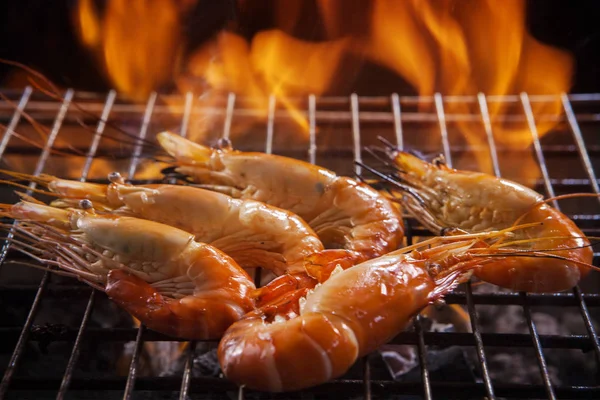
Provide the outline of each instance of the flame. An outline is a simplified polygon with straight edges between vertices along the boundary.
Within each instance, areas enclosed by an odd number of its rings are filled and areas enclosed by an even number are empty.
[[[185,42],[181,26],[181,16],[194,4],[195,0],[162,1],[120,0],[107,2],[102,16],[94,5],[93,0],[79,0],[75,15],[76,23],[81,40],[94,54],[104,68],[113,85],[118,91],[134,100],[144,101],[152,91],[161,86],[170,83],[176,72]]]
[[[308,131],[307,114],[299,109],[294,97],[330,93],[336,84],[347,89],[354,78],[344,63],[349,56],[381,65],[396,73],[413,86],[420,96],[430,96],[438,91],[444,95],[502,95],[526,92],[533,94],[558,94],[570,90],[573,59],[569,54],[539,42],[527,32],[525,22],[525,2],[521,0],[467,2],[451,0],[379,0],[374,2],[318,1],[311,6],[300,0],[272,4],[273,27],[259,32],[248,39],[230,29],[224,30],[187,55],[184,66],[181,57],[186,41],[181,28],[183,19],[197,0],[133,1],[110,1],[101,15],[91,0],[80,0],[76,15],[82,43],[94,52],[117,89],[137,101],[143,101],[151,91],[173,81],[180,92],[211,93],[234,92],[248,99],[250,106],[259,111],[259,118],[264,119],[268,112],[269,96],[274,95],[280,107],[285,107],[304,133]],[[522,105],[517,102],[487,102],[496,144],[518,150],[528,149],[533,138],[523,117],[520,123],[503,123],[498,116],[523,114]],[[487,140],[481,123],[449,122],[449,129],[458,129],[467,146],[486,147]],[[322,23],[320,41],[301,40],[294,35],[315,12]],[[446,114],[480,115],[479,103],[475,102],[445,102]],[[560,115],[562,108],[557,95],[555,102],[532,102],[533,114]],[[256,13],[256,3],[249,0],[237,0],[239,13]],[[486,152],[478,151],[476,157],[481,169],[490,173],[491,163]],[[543,135],[553,127],[555,122],[537,122],[538,134]],[[206,118],[195,131],[205,131],[214,124]],[[421,104],[421,110],[435,106],[430,102]],[[191,139],[200,139],[191,132]]]
[[[280,30],[271,30],[258,33],[250,43],[238,35],[228,32],[221,32],[216,40],[203,47],[191,56],[187,69],[187,73],[178,81],[181,92],[197,90],[196,82],[189,77],[204,77],[210,88],[225,92],[232,91],[249,98],[253,107],[261,112],[262,118],[267,116],[268,96],[274,95],[278,103],[282,104],[305,133],[309,129],[306,115],[298,109],[290,99],[290,94],[295,96],[312,94],[320,95],[328,88],[348,42],[346,39],[321,43],[311,43],[296,39]]]
[[[363,49],[371,59],[397,72],[413,85],[421,96],[430,96],[437,91],[445,95],[474,95],[481,92],[491,96],[522,93],[555,95],[569,90],[573,68],[573,58],[565,52],[540,43],[525,30],[525,1],[511,0],[500,3],[492,0],[473,2],[409,0],[405,1],[381,0],[373,3],[370,37],[363,43]],[[524,115],[520,103],[490,102],[488,106],[496,143],[514,150],[523,150],[532,144],[532,135],[525,121],[518,126],[494,122],[497,116],[515,113],[518,106]],[[469,146],[485,146],[487,142],[480,126],[459,122],[458,127]],[[454,102],[445,104],[445,112],[449,114],[480,114],[479,103]],[[562,108],[557,95],[555,102],[532,103],[533,114],[560,115]],[[480,169],[488,172],[492,170],[489,155],[484,152],[475,152]],[[540,136],[546,133],[554,126],[554,122],[538,122],[536,126]],[[536,168],[527,168],[522,165],[521,177],[529,178],[527,170],[537,175]],[[535,165],[534,159],[523,161]]]

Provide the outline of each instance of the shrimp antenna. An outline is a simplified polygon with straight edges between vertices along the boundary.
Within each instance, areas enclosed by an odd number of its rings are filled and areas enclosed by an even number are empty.
[[[59,95],[61,92],[57,86],[40,72],[24,64],[18,62],[0,58],[0,62],[9,65],[13,66],[25,71],[34,77],[40,80],[50,88],[48,89],[43,87],[36,81],[30,78],[27,79],[36,89],[53,99],[58,101],[62,101]],[[123,134],[134,141],[128,144],[136,144],[141,143],[146,146],[156,149],[159,149],[160,147],[148,139],[142,139],[128,132],[109,121],[102,118],[80,106],[77,102],[72,102],[73,106],[78,109],[81,113],[107,125]],[[87,126],[80,117],[76,118],[76,119],[79,124],[87,130],[95,131]],[[116,138],[109,135],[103,135],[103,137],[119,142],[123,142],[122,138]]]
[[[600,193],[570,193],[572,194],[568,194],[560,195],[548,198],[540,201],[532,206],[534,207],[541,204],[546,203],[553,201],[574,198],[589,197],[598,198],[600,197]]]
[[[402,183],[385,174],[384,174],[369,166],[359,161],[355,161],[355,163],[365,169],[384,180],[396,186],[401,189],[408,194],[410,194],[413,198],[419,202],[419,204],[425,207],[426,203],[424,200],[413,188]]]
[[[400,171],[400,169],[389,160],[389,158],[385,159],[379,154],[381,153],[386,154],[384,150],[377,147],[374,147],[370,146],[365,148],[366,151],[375,158],[386,166]]]
[[[15,187],[34,192],[40,194],[57,197],[63,197],[59,195],[59,194],[48,191],[41,189],[36,188],[32,188],[29,186],[18,183],[14,181],[0,179],[0,183],[2,183]]]
[[[600,267],[584,262],[553,254],[550,254],[543,252],[520,253],[507,251],[506,254],[499,254],[477,253],[471,255],[474,257],[521,257],[542,258],[546,258],[557,259],[589,268],[600,272]]]
[[[380,142],[384,144],[389,150],[397,151],[398,150],[398,146],[395,145],[390,142],[389,140],[382,136],[378,135],[377,138]]]

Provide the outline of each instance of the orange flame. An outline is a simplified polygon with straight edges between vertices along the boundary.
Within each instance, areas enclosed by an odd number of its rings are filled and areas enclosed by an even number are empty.
[[[92,0],[79,0],[76,16],[77,25],[82,42],[93,51],[117,90],[135,100],[141,101],[146,99],[152,90],[171,82],[178,67],[184,40],[181,30],[181,15],[186,12],[195,0],[158,1],[128,0],[111,1],[106,3],[104,12],[101,17]]]
[[[536,94],[558,94],[569,90],[573,68],[573,58],[565,52],[550,47],[539,42],[525,31],[525,1],[511,0],[500,3],[492,0],[473,2],[411,0],[403,2],[381,0],[373,3],[371,33],[362,48],[372,59],[394,70],[408,81],[424,96],[439,92],[445,95],[474,95],[480,92],[490,95],[517,94],[521,92]],[[494,123],[493,128],[496,143],[515,149],[523,149],[532,144],[532,135],[524,121],[520,126]],[[458,125],[467,143],[472,146],[485,145],[481,127],[463,123]],[[533,114],[559,115],[561,111],[560,100],[557,95],[555,102],[532,103]],[[480,114],[478,103],[453,102],[445,106],[446,113]],[[490,118],[515,112],[515,104],[495,102],[488,105]],[[476,156],[483,171],[491,171],[490,160],[486,153],[478,152]],[[555,123],[536,123],[540,135],[549,131]]]
[[[292,37],[301,25],[308,3],[297,0],[273,4],[274,29],[259,32],[250,40],[229,31],[224,31],[188,56],[185,67],[179,68],[185,40],[180,27],[186,12],[196,0],[173,0],[157,2],[135,1],[110,1],[101,18],[90,0],[80,0],[77,17],[82,42],[102,60],[107,74],[118,89],[135,100],[145,99],[149,92],[171,81],[175,81],[180,91],[211,89],[218,91],[232,91],[251,99],[250,104],[267,116],[268,96],[274,95],[303,129],[308,130],[306,115],[292,105],[290,97],[309,94],[320,95],[330,90],[333,83],[355,79],[343,69],[345,57],[357,57],[383,66],[403,77],[420,95],[429,96],[436,92],[446,95],[474,95],[480,92],[490,95],[517,94],[524,91],[533,94],[558,94],[569,90],[573,65],[572,56],[541,43],[527,32],[525,26],[525,2],[521,0],[467,2],[447,0],[379,0],[374,2],[318,1],[315,10],[323,24],[324,42],[310,42]],[[521,149],[530,145],[532,138],[526,123],[509,125],[496,120],[496,116],[523,112],[520,103],[489,102],[488,107],[496,141],[501,145]],[[482,125],[458,123],[453,126],[460,131],[467,145],[486,146]],[[444,110],[449,114],[480,114],[479,104],[475,102],[446,102]],[[556,115],[562,111],[558,96],[556,102],[532,102],[533,112]],[[491,171],[489,158],[482,152],[476,152],[482,170]],[[540,136],[553,127],[553,122],[537,123]],[[240,11],[252,10],[253,1],[238,0]]]

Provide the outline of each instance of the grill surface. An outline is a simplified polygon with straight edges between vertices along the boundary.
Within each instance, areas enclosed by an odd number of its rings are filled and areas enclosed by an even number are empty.
[[[7,127],[0,143],[0,157],[9,167],[15,163],[23,170],[34,174],[49,173],[84,180],[92,178],[95,162],[109,159],[113,168],[128,173],[134,182],[147,181],[145,174],[139,179],[140,168],[147,168],[154,149],[146,144],[158,131],[169,128],[189,136],[199,120],[204,128],[216,133],[203,139],[210,144],[219,136],[232,139],[235,147],[292,156],[325,166],[346,175],[363,173],[352,161],[373,162],[361,147],[376,143],[375,135],[383,135],[400,146],[429,153],[444,153],[449,164],[459,168],[477,169],[472,157],[473,152],[489,152],[494,174],[517,180],[519,171],[512,164],[520,161],[519,154],[532,154],[541,171],[540,178],[523,182],[549,196],[580,191],[600,193],[594,165],[598,165],[600,145],[595,129],[600,118],[600,95],[561,95],[563,116],[533,115],[531,104],[556,100],[555,96],[504,96],[443,97],[439,93],[430,98],[392,95],[388,98],[318,98],[295,99],[308,121],[307,136],[290,135],[297,127],[286,110],[279,107],[274,97],[269,98],[264,113],[231,94],[219,100],[207,101],[189,94],[181,98],[165,97],[153,93],[144,107],[128,104],[111,91],[106,97],[66,90],[60,102],[41,95],[28,86],[23,92],[3,91],[9,101],[0,102],[0,119]],[[598,367],[600,347],[592,318],[600,306],[600,298],[595,285],[597,280],[593,272],[583,283],[588,286],[557,294],[479,293],[469,283],[446,297],[447,303],[466,305],[473,333],[426,332],[419,317],[413,328],[401,334],[392,342],[416,346],[421,370],[420,381],[371,380],[372,365],[368,356],[357,365],[363,379],[344,378],[298,393],[264,396],[270,398],[312,398],[328,394],[338,398],[386,398],[393,394],[401,398],[511,398],[600,398],[600,386],[559,386],[550,381],[545,353],[547,349],[574,349],[593,353]],[[138,376],[143,343],[172,340],[146,329],[92,327],[90,322],[99,302],[105,301],[105,296],[73,281],[59,279],[46,272],[42,274],[39,285],[6,283],[0,278],[1,307],[7,307],[16,302],[27,305],[27,316],[22,326],[1,326],[0,341],[11,355],[0,385],[0,397],[23,398],[34,393],[51,398],[243,398],[256,398],[264,395],[237,388],[224,379],[192,377],[192,358],[196,343],[188,347],[182,377]],[[126,376],[77,377],[78,363],[84,342],[134,342],[133,351]],[[495,347],[515,347],[534,349],[542,384],[510,384],[492,381],[486,352]],[[439,381],[433,378],[427,360],[428,349],[434,346],[461,346],[475,349],[480,377],[477,382]],[[27,345],[34,342],[42,346],[66,341],[69,356],[60,378],[37,377],[20,371],[18,367],[27,356]],[[577,310],[586,328],[586,333],[575,335],[545,335],[539,333],[531,311],[536,307]],[[482,332],[477,311],[483,305],[502,307],[513,305],[521,307],[529,334]],[[512,152],[496,143],[492,124],[499,121],[527,121],[533,143],[532,150]],[[600,236],[600,204],[594,199],[553,202],[574,219],[587,235]],[[37,320],[44,303],[55,296],[83,306],[77,327],[63,326],[59,323],[40,324]],[[14,135],[31,129],[31,123],[24,120],[24,111],[36,120],[50,127],[39,151]],[[472,123],[486,140],[486,148],[470,148],[461,139],[455,126],[457,122]],[[443,109],[454,101],[478,107],[479,113],[449,114]],[[495,102],[510,102],[516,111],[491,118],[487,106]],[[430,234],[407,217],[407,243]],[[20,260],[4,242],[0,259],[4,276],[11,271],[8,261]],[[559,124],[540,140],[535,122],[554,120]],[[136,136],[133,141],[112,128],[116,125]],[[77,118],[87,120],[94,132],[89,132],[78,125]],[[89,116],[82,109],[101,116],[105,123]],[[13,189],[2,187],[4,198]],[[598,252],[593,263],[598,266]],[[419,108],[429,105],[428,112]],[[110,139],[118,136],[118,143]]]

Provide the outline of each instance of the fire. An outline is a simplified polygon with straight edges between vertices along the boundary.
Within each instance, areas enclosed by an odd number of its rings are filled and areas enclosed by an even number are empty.
[[[325,93],[346,94],[334,92],[339,87],[349,88],[356,74],[348,72],[344,62],[348,56],[384,66],[396,73],[413,86],[420,96],[430,96],[437,92],[443,95],[517,95],[522,92],[555,95],[570,90],[573,58],[564,52],[541,43],[527,33],[525,21],[525,2],[521,0],[493,1],[418,0],[361,2],[319,1],[311,5],[299,0],[272,4],[273,26],[248,38],[237,33],[229,26],[183,58],[186,40],[181,27],[188,11],[198,3],[194,0],[167,0],[159,2],[133,1],[110,1],[101,16],[90,0],[80,0],[76,15],[82,43],[94,52],[117,89],[138,101],[144,100],[151,91],[174,81],[180,92],[232,92],[249,99],[251,106],[260,111],[263,118],[267,115],[269,96],[275,95],[278,105],[284,106],[304,131],[308,130],[306,114],[298,109],[292,98],[309,94],[320,95]],[[524,114],[520,102],[487,102],[496,142],[500,146],[522,150],[531,145],[532,138],[525,121],[505,124],[497,116]],[[455,122],[452,127],[460,131],[466,145],[486,147],[487,143],[482,124]],[[475,102],[448,102],[443,105],[447,114],[480,115],[479,103]],[[294,33],[308,22],[317,25],[312,16],[316,13],[321,24],[320,41],[299,40]],[[562,112],[558,95],[555,102],[532,102],[533,113],[558,115]],[[491,164],[486,152],[479,151],[476,156],[482,170],[491,172]],[[239,13],[250,12],[257,6],[253,1],[239,0],[237,4]],[[555,123],[545,121],[537,124],[540,136],[549,131]],[[433,107],[433,101],[421,107]]]
[[[444,95],[474,95],[480,92],[490,96],[522,93],[555,95],[570,90],[573,59],[567,53],[543,44],[532,37],[525,29],[525,2],[520,0],[505,1],[501,3],[491,0],[484,0],[476,2],[414,0],[402,2],[382,0],[374,2],[370,36],[363,45],[366,52],[374,60],[397,72],[415,87],[420,95],[429,96],[438,91]],[[495,141],[514,150],[523,150],[532,144],[532,136],[524,120],[520,125],[493,122]],[[458,126],[467,143],[472,146],[485,146],[486,142],[480,126],[463,123]],[[490,118],[517,112],[524,115],[520,103],[493,102],[488,104]],[[449,114],[480,114],[479,103],[454,102],[445,104],[445,112]],[[532,103],[533,114],[559,115],[562,111],[558,95],[555,102]],[[490,160],[486,152],[476,152],[478,162],[483,171],[492,172]],[[537,123],[540,136],[549,131],[555,123]],[[528,178],[525,171],[534,169],[521,165],[523,171],[519,176]]]
[[[79,0],[76,16],[76,22],[82,42],[90,49],[103,67],[112,83],[118,91],[136,101],[144,101],[151,91],[171,82],[176,72],[185,42],[181,29],[181,16],[194,4],[196,0],[162,1],[128,0],[106,2],[102,16],[91,0]]]

